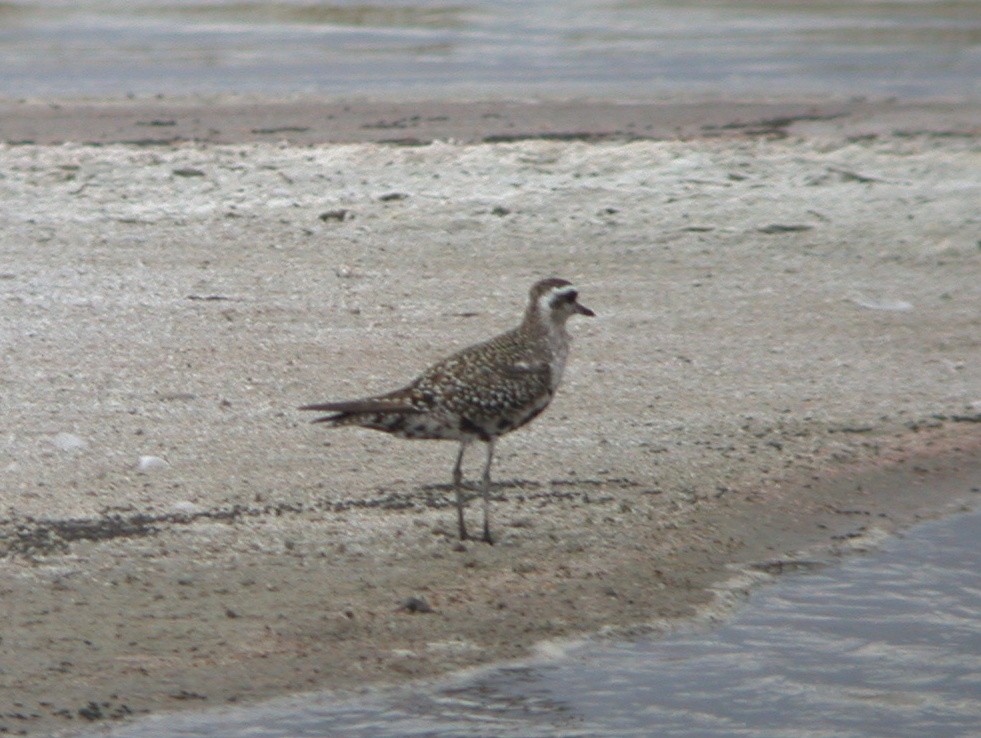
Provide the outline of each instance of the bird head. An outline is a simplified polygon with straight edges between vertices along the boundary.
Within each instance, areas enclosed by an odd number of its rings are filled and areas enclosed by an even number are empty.
[[[536,306],[540,315],[549,317],[551,321],[561,325],[570,317],[576,314],[592,317],[596,314],[590,309],[578,302],[578,292],[572,284],[565,279],[551,278],[536,283],[532,288],[530,293],[532,305]]]

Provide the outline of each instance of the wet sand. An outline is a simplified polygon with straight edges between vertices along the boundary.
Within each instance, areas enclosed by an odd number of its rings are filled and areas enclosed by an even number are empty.
[[[0,589],[6,614],[0,646],[0,730],[38,735],[150,712],[199,708],[318,688],[359,689],[525,654],[541,640],[672,622],[723,607],[712,591],[748,563],[777,571],[797,555],[846,550],[874,535],[974,503],[981,475],[981,378],[976,109],[966,105],[847,102],[624,107],[583,103],[487,105],[135,100],[105,103],[2,103],[0,145],[1,333],[4,343]],[[528,285],[546,274],[574,279],[598,318],[569,326],[576,337],[564,387],[544,417],[500,443],[494,509],[500,544],[455,542],[449,475],[454,447],[309,426],[296,405],[394,388],[449,351],[509,327],[520,315]],[[408,598],[424,599],[433,612],[409,612]]]

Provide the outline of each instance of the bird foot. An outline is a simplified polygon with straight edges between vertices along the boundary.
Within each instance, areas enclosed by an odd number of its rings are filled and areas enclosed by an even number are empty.
[[[496,541],[487,531],[482,536],[478,538],[470,536],[465,530],[459,534],[459,541],[477,541],[491,545],[494,545]]]

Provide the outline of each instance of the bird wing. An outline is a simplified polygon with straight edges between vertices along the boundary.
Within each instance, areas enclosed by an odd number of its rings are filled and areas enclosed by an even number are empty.
[[[439,363],[427,371],[405,390],[426,405],[441,405],[452,412],[467,416],[472,420],[508,413],[514,408],[536,403],[543,396],[549,394],[551,369],[546,362],[538,362],[502,353],[476,355],[461,353]]]

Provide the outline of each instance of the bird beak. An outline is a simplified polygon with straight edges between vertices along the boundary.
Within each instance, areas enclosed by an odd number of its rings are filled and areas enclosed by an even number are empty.
[[[595,317],[595,313],[590,309],[577,302],[576,301],[575,306],[576,313],[586,316]]]

